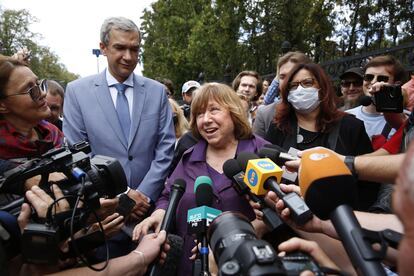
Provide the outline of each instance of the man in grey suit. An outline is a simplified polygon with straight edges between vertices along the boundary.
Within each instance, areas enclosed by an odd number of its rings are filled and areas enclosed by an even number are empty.
[[[256,114],[256,118],[253,124],[253,132],[258,135],[264,138],[268,129],[272,122],[275,115],[276,107],[278,101],[277,97],[279,93],[278,89],[282,86],[284,80],[294,66],[299,63],[308,63],[312,61],[305,55],[301,52],[295,51],[297,52],[289,52],[284,55],[278,59],[276,77],[272,82],[265,97],[272,95],[271,97],[274,97],[273,102],[267,105],[259,106]]]
[[[172,114],[165,89],[163,85],[153,80],[139,76],[133,73],[138,61],[140,42],[140,34],[137,26],[131,20],[121,17],[113,17],[105,20],[101,28],[100,39],[100,48],[103,55],[107,57],[108,68],[99,74],[79,79],[68,84],[65,95],[63,131],[69,143],[73,144],[81,140],[87,140],[90,144],[93,154],[107,155],[118,159],[121,163],[127,177],[129,189],[127,194],[137,203],[131,215],[136,220],[144,218],[150,206],[150,202],[155,202],[164,186],[164,183],[173,154],[175,139]]]

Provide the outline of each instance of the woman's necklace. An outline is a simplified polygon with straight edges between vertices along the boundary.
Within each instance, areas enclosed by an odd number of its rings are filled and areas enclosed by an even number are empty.
[[[300,144],[310,144],[312,143],[319,137],[320,133],[318,132],[314,135],[310,137],[309,136],[306,140],[302,134],[300,134],[300,128],[298,124],[297,129],[297,143]]]

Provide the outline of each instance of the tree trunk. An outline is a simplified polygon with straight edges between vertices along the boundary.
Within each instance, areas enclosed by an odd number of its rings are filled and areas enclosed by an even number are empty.
[[[349,56],[353,55],[356,47],[356,28],[358,21],[360,5],[360,1],[358,0],[355,5],[354,14],[353,18],[351,22],[352,26],[349,42],[347,53]]]

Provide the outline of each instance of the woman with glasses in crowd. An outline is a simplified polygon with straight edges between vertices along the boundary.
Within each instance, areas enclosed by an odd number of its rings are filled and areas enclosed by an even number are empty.
[[[0,159],[15,159],[37,157],[51,149],[56,148],[61,146],[63,141],[63,134],[52,124],[44,120],[52,114],[47,104],[46,97],[47,85],[45,80],[39,81],[36,75],[29,69],[25,63],[16,59],[0,55],[0,155]]]
[[[337,97],[331,81],[321,67],[316,64],[297,64],[291,71],[281,88],[281,101],[277,106],[274,121],[266,134],[265,139],[287,150],[292,147],[299,150],[304,150],[318,146],[326,147],[346,156],[355,156],[372,152],[372,148],[370,140],[366,133],[363,122],[337,109]],[[359,186],[359,192],[358,209],[365,210],[373,204],[377,196],[378,186],[371,183],[365,183]]]

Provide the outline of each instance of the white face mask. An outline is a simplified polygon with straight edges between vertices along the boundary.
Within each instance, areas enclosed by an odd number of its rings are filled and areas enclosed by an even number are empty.
[[[319,97],[319,92],[318,94],[319,89],[313,87],[303,88],[300,84],[296,89],[289,92],[288,99],[287,99],[289,103],[291,103],[295,110],[300,113],[306,114],[310,113],[316,109],[319,105],[320,104]]]

